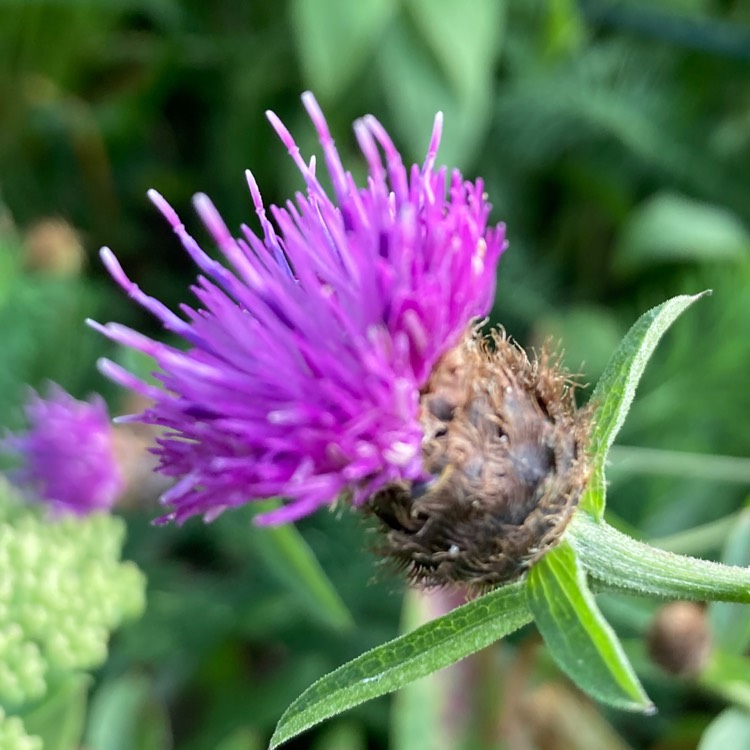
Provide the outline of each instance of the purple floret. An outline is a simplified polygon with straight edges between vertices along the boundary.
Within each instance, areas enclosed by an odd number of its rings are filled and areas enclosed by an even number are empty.
[[[342,165],[325,120],[312,94],[302,98],[318,134],[335,196],[329,197],[316,176],[315,161],[305,162],[289,132],[272,112],[267,116],[304,177],[306,189],[283,207],[269,206],[269,218],[251,172],[246,175],[262,234],[243,226],[235,239],[206,195],[196,195],[194,206],[230,266],[219,264],[201,250],[167,202],[155,190],[148,193],[202,273],[192,288],[197,306],[181,305],[181,318],[131,283],[109,249],[102,249],[103,263],[126,292],[187,343],[186,351],[150,339],[118,324],[93,325],[115,341],[151,355],[159,366],[156,375],[163,387],[149,385],[106,359],[99,366],[111,379],[153,400],[154,405],[132,419],[165,427],[154,449],[160,460],[160,471],[179,480],[161,499],[169,511],[163,520],[183,520],[197,513],[210,520],[226,509],[257,498],[282,497],[287,503],[261,519],[272,524],[297,519],[345,495],[358,504],[389,482],[424,478],[420,452],[419,392],[440,356],[458,341],[472,319],[487,314],[494,296],[496,265],[505,244],[503,225],[487,228],[489,209],[481,181],[466,182],[459,172],[434,167],[443,120],[437,115],[425,164],[408,169],[381,124],[370,115],[354,124],[355,134],[370,170],[366,187],[358,187]]]
[[[115,456],[112,429],[106,405],[99,395],[92,397],[90,401],[78,401],[58,386],[50,385],[48,398],[43,398],[32,391],[25,410],[29,428],[26,433],[12,435],[3,440],[2,449],[20,456],[22,467],[11,475],[12,481],[30,492],[33,498],[48,505],[54,516],[69,514],[84,516],[96,511],[109,509],[121,495],[124,488],[124,480]]]

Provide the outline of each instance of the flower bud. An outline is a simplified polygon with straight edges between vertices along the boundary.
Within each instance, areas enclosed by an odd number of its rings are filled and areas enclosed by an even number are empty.
[[[654,662],[671,674],[686,677],[698,676],[705,668],[711,652],[710,634],[704,607],[694,602],[671,602],[660,608],[649,629],[647,641],[649,655]]]
[[[424,434],[422,445],[423,465],[430,476],[426,482],[392,484],[370,500],[370,509],[383,523],[387,538],[382,552],[406,570],[411,581],[427,587],[458,583],[481,589],[515,580],[559,540],[574,511],[588,478],[585,445],[589,412],[576,410],[571,378],[544,352],[534,360],[501,332],[494,332],[489,340],[471,332],[439,361],[421,394],[420,416]]]
[[[75,277],[81,274],[85,256],[80,236],[72,226],[62,219],[47,218],[37,222],[27,230],[24,239],[25,252],[24,263],[28,270],[59,277]]]

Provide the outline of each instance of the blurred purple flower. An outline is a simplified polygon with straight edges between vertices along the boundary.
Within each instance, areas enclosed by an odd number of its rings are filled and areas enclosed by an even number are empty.
[[[358,187],[341,162],[325,120],[314,97],[309,92],[301,97],[319,136],[335,199],[330,198],[316,176],[315,159],[306,164],[289,132],[273,113],[266,114],[304,178],[306,189],[283,207],[271,206],[269,219],[252,173],[246,175],[263,236],[242,225],[240,238],[233,238],[211,201],[201,193],[194,198],[195,208],[233,270],[210,259],[187,232],[175,212],[155,190],[148,193],[202,273],[192,289],[200,307],[181,306],[183,319],[143,292],[126,276],[109,248],[102,249],[103,262],[124,290],[189,345],[186,351],[149,339],[118,324],[93,325],[113,340],[154,357],[163,389],[144,383],[107,359],[99,364],[106,376],[154,400],[154,406],[131,419],[166,427],[155,448],[162,472],[179,480],[161,499],[170,511],[162,520],[182,520],[197,513],[210,520],[227,508],[258,498],[284,497],[288,504],[262,517],[264,523],[284,522],[299,518],[345,494],[357,504],[391,481],[423,478],[420,452],[419,393],[440,355],[456,343],[473,317],[486,315],[494,297],[496,265],[504,246],[504,227],[487,228],[489,209],[481,180],[466,182],[459,172],[434,167],[443,121],[437,114],[425,163],[407,168],[381,124],[370,115],[354,124],[355,134],[370,171],[366,187]]]
[[[57,385],[51,384],[47,398],[42,398],[32,390],[25,408],[29,429],[26,433],[12,434],[1,442],[5,451],[18,454],[22,461],[22,467],[10,475],[13,482],[31,491],[33,497],[49,506],[54,516],[69,513],[81,516],[111,507],[123,491],[124,480],[115,456],[112,428],[106,405],[101,397],[95,396],[89,401],[78,401]]]

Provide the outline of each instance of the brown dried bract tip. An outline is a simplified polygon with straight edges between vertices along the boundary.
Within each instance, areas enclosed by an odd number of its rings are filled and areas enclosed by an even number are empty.
[[[422,448],[425,470],[435,478],[422,485],[403,483],[386,488],[373,497],[368,506],[384,525],[386,541],[383,553],[405,569],[413,583],[427,587],[457,584],[480,590],[517,579],[550,548],[556,544],[573,513],[588,477],[585,448],[589,414],[584,410],[576,410],[571,380],[545,352],[531,362],[524,351],[500,332],[494,331],[488,341],[472,330],[437,365],[421,396]]]

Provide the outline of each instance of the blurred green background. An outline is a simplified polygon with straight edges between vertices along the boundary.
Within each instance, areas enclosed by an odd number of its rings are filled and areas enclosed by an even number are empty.
[[[314,134],[298,98],[309,87],[321,102],[345,162],[362,175],[350,123],[369,111],[387,125],[409,162],[423,159],[435,110],[446,113],[441,161],[485,180],[496,220],[507,222],[510,248],[501,261],[493,318],[527,346],[561,341],[568,365],[586,384],[595,382],[613,348],[639,313],[670,296],[712,288],[715,293],[678,321],[651,363],[612,460],[610,508],[615,521],[642,537],[660,537],[724,518],[726,530],[747,496],[750,475],[746,459],[750,445],[750,4],[736,0],[213,0],[0,0],[0,425],[14,426],[24,387],[52,377],[80,397],[93,388],[106,393],[119,413],[134,408],[96,373],[93,362],[103,354],[142,368],[82,326],[83,317],[124,322],[157,334],[154,323],[128,302],[102,271],[95,251],[110,244],[136,283],[173,307],[183,299],[194,272],[169,229],[144,196],[150,186],[165,194],[198,238],[206,239],[189,206],[193,192],[209,193],[232,227],[254,218],[242,171],[252,167],[267,202],[283,202],[301,182],[263,113],[273,108],[308,155],[315,150]],[[127,552],[149,575],[149,609],[141,621],[118,634],[93,690],[85,746],[91,750],[234,750],[262,748],[286,705],[319,675],[398,632],[404,584],[375,564],[366,524],[346,513],[319,513],[299,526],[354,617],[354,627],[324,608],[267,550],[244,509],[207,526],[151,528],[157,484],[144,468],[143,433],[127,433],[133,487],[124,513],[130,528]],[[479,657],[461,747],[555,750],[565,748],[693,748],[724,703],[688,681],[672,680],[640,658],[646,685],[661,711],[647,720],[592,707],[568,687],[546,660],[532,631]],[[421,712],[419,701],[380,699],[289,743],[289,748],[432,748],[439,734],[415,730],[408,713]],[[655,605],[615,598],[606,612],[637,653]],[[717,558],[722,534],[696,534],[681,550]],[[528,698],[511,718],[504,697],[517,690]],[[543,707],[565,705],[564,719]]]

